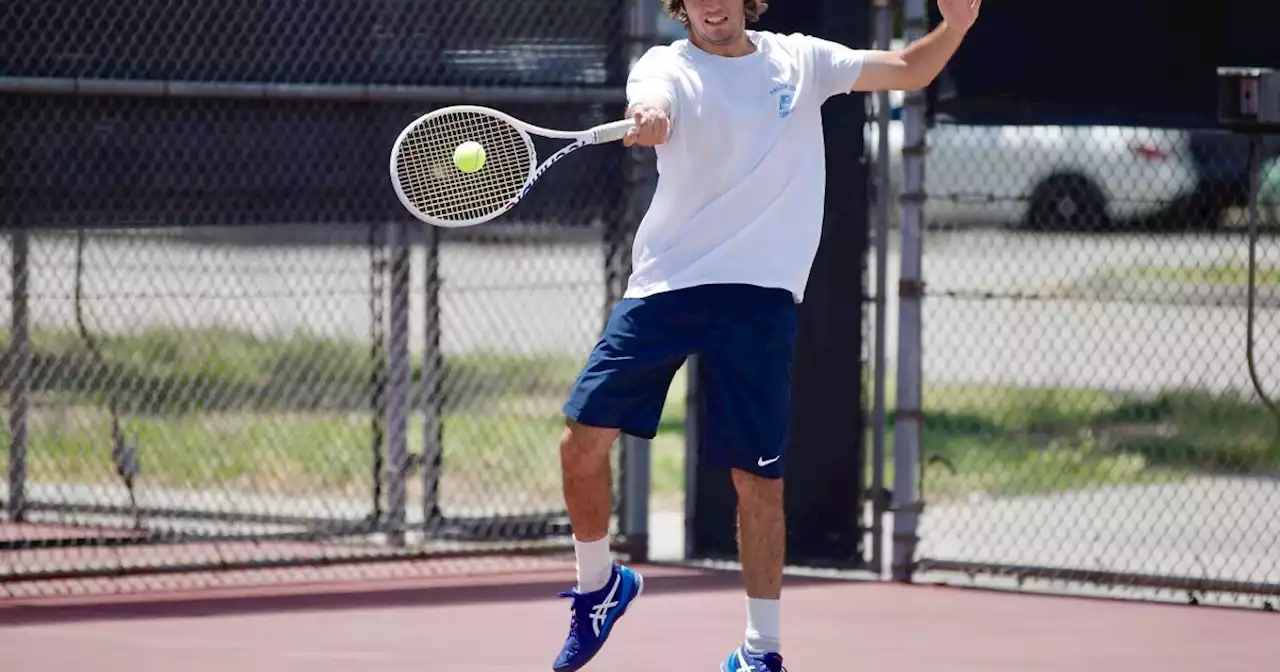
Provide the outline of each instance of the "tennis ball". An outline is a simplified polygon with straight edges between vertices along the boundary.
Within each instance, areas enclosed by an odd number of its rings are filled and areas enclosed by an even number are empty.
[[[473,173],[481,169],[485,163],[486,157],[485,150],[479,143],[472,141],[466,141],[458,146],[455,150],[454,155],[454,164],[462,173]]]

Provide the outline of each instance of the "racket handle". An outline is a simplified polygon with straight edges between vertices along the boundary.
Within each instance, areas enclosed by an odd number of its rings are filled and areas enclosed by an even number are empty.
[[[595,144],[599,144],[621,140],[631,128],[635,126],[635,121],[631,119],[627,119],[601,125],[592,129]]]

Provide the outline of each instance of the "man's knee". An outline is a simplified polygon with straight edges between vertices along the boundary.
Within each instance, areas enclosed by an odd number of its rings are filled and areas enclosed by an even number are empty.
[[[583,464],[593,464],[599,461],[602,456],[607,459],[608,453],[619,433],[619,429],[603,428],[584,425],[572,420],[566,420],[566,426],[560,441],[560,451],[563,464],[567,467]]]
[[[732,469],[731,474],[740,505],[749,508],[783,506],[783,479],[764,477],[739,469]]]

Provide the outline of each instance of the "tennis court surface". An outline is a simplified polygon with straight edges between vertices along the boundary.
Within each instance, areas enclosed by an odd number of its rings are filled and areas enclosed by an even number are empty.
[[[536,571],[291,587],[287,590],[243,588],[84,598],[21,598],[0,601],[0,646],[7,671],[92,670],[100,672],[162,670],[273,672],[344,670],[462,672],[547,670],[566,631],[568,602],[555,594],[572,583],[572,566],[546,566]],[[930,671],[940,670],[1113,672],[1269,669],[1275,662],[1280,615],[1260,611],[809,578],[789,577],[785,589],[783,632],[787,667],[794,672],[861,670]],[[646,565],[646,589],[588,671],[714,670],[742,635],[744,606],[737,573]]]

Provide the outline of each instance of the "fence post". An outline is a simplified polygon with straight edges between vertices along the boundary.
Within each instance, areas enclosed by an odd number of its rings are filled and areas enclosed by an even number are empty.
[[[626,543],[626,551],[631,562],[645,562],[649,557],[649,499],[651,492],[651,443],[647,440],[624,434],[621,439],[621,469],[619,530]],[[642,171],[647,170],[647,160],[632,151],[625,151],[621,158],[621,221],[612,226],[614,234],[609,237],[607,255],[609,290],[607,299],[610,305],[621,298],[630,264],[626,248],[628,234],[643,213],[645,205],[641,196]],[[641,57],[655,37],[657,13],[661,5],[655,0],[634,0],[626,21],[627,59],[628,67]]]
[[[889,128],[891,113],[888,91],[879,91],[877,95],[877,121],[878,145],[875,171],[876,191],[875,236],[876,272],[874,301],[873,406],[872,418],[873,428],[872,477],[870,497],[872,506],[870,564],[877,576],[884,572],[883,520],[887,503],[885,496],[885,438],[886,431],[885,366],[886,356],[885,351],[888,232],[890,213],[890,192]],[[875,0],[875,48],[889,50],[892,35],[892,15],[891,0]]]
[[[424,226],[424,332],[423,359],[421,376],[424,420],[423,425],[423,449],[422,462],[424,526],[429,535],[433,526],[441,521],[443,515],[439,505],[439,483],[443,460],[443,399],[442,395],[443,357],[441,349],[441,334],[439,292],[440,279],[439,266],[439,250],[440,232],[436,226]]]
[[[403,546],[405,537],[406,501],[405,477],[410,465],[407,443],[410,380],[409,337],[410,252],[407,224],[401,220],[395,220],[388,226],[388,244],[391,254],[391,264],[387,371],[387,427],[386,440],[388,541],[395,546]]]
[[[7,374],[10,387],[9,493],[8,502],[9,519],[12,523],[25,520],[26,501],[27,423],[31,369],[31,351],[29,337],[28,279],[29,275],[29,236],[26,229],[18,228],[11,233],[12,256],[12,308],[11,321],[12,335],[8,356],[9,361]]]
[[[683,401],[685,410],[685,420],[683,429],[685,438],[684,453],[684,496],[682,554],[681,560],[689,560],[698,543],[696,523],[698,475],[699,471],[698,458],[700,454],[700,430],[699,417],[702,411],[700,406],[702,398],[697,373],[699,364],[697,354],[689,357],[686,363],[687,381],[686,395]]]
[[[903,112],[903,179],[900,230],[899,330],[894,445],[894,520],[892,577],[895,581],[910,582],[913,575],[919,517],[923,507],[918,491],[921,439],[922,316],[921,305],[923,294],[922,266],[925,124],[926,90],[906,91]],[[925,0],[904,0],[905,37],[908,43],[920,39],[925,34],[927,19]]]

